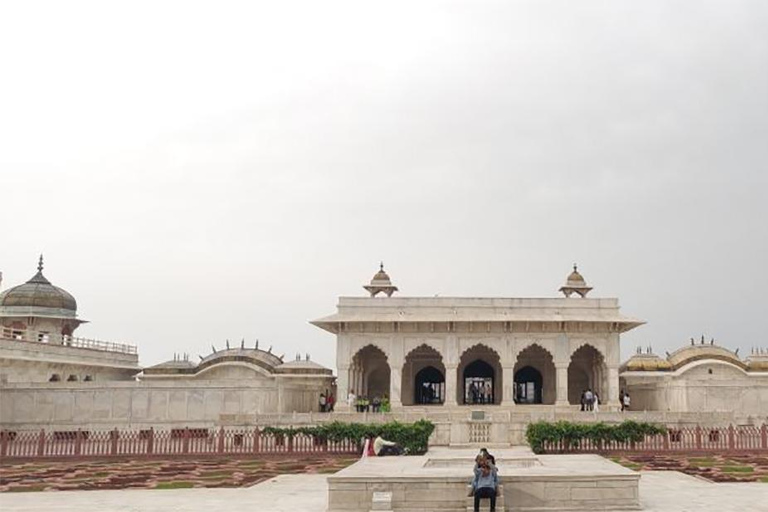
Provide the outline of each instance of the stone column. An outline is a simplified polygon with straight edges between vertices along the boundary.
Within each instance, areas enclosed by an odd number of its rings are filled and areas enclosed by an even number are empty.
[[[358,367],[356,371],[356,395],[365,395],[364,382],[364,376],[363,371],[364,371],[362,367]]]
[[[507,406],[514,406],[514,364],[511,366],[502,366],[503,377],[502,405]]]
[[[445,384],[446,382],[445,391],[445,399],[444,406],[453,406],[457,405],[457,366],[453,365],[446,365]]]
[[[556,400],[555,405],[568,405],[568,365],[558,364],[556,367]]]
[[[349,410],[347,403],[347,398],[349,391],[350,366],[339,366],[337,379],[336,400],[335,410],[345,411]]]
[[[619,407],[619,385],[619,371],[618,367],[608,367],[608,388],[607,405],[611,407]]]
[[[392,408],[398,408],[402,407],[401,394],[402,372],[402,366],[398,364],[391,366],[390,375],[390,403]]]

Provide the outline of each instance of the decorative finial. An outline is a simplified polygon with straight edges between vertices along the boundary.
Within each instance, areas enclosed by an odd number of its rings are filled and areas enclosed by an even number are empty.
[[[41,252],[39,259],[38,267],[37,268],[39,272],[42,272],[44,265],[43,255]]]
[[[213,354],[214,353],[218,352],[217,351],[214,345],[212,344],[211,346]]]
[[[576,272],[577,272],[577,265],[575,262],[573,265],[573,271]]]
[[[226,339],[226,348],[229,349],[230,349],[230,343],[228,339]]]
[[[382,260],[380,263],[380,270],[383,271],[384,271],[384,265]]]
[[[245,340],[246,339],[242,338],[241,343],[241,349],[244,349],[245,345]]]
[[[198,354],[198,356],[201,362],[202,361],[204,360],[204,357]]]
[[[255,349],[258,349],[259,347],[259,341],[257,338],[255,344]]]
[[[305,353],[305,360],[308,361],[310,360],[310,357],[308,353]]]

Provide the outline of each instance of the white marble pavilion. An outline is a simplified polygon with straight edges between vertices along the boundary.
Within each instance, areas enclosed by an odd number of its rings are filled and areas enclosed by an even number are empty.
[[[393,408],[415,405],[458,406],[466,404],[512,406],[516,404],[547,404],[561,406],[580,403],[582,392],[588,388],[598,393],[604,403],[619,405],[620,335],[645,322],[621,314],[617,298],[587,298],[590,288],[575,266],[561,290],[563,298],[392,297],[396,289],[382,266],[366,288],[370,297],[340,297],[335,314],[313,321],[314,325],[337,335],[337,392],[341,402],[349,392],[370,397],[387,395]]]

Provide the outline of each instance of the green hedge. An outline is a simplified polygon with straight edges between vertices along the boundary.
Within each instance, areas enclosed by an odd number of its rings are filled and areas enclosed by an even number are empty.
[[[559,447],[558,451],[561,452],[579,448],[581,440],[590,440],[595,442],[599,450],[606,441],[634,444],[633,443],[642,441],[646,435],[657,435],[666,433],[665,427],[649,423],[640,423],[633,421],[626,421],[617,425],[610,425],[602,422],[594,423],[576,423],[561,421],[555,423],[540,421],[528,425],[526,432],[526,437],[529,444],[534,453],[544,453],[544,443],[549,442],[555,444]]]
[[[294,428],[266,427],[261,431],[267,434],[272,434],[280,436],[291,437],[298,434],[308,435],[320,441],[328,440],[335,442],[346,440],[350,440],[359,444],[364,437],[381,435],[384,439],[395,442],[407,449],[409,454],[424,454],[428,448],[428,440],[434,429],[434,424],[429,421],[423,419],[411,424],[406,424],[395,421],[381,424],[372,424],[333,422],[316,426]]]

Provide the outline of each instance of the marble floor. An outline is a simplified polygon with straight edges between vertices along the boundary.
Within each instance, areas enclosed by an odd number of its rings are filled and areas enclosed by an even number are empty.
[[[115,512],[254,512],[324,512],[327,504],[327,475],[282,475],[249,488],[213,489],[144,490],[42,492],[36,493],[0,493],[0,509],[4,512]],[[646,512],[768,512],[768,483],[712,483],[677,472],[642,472],[640,483],[641,504]]]

